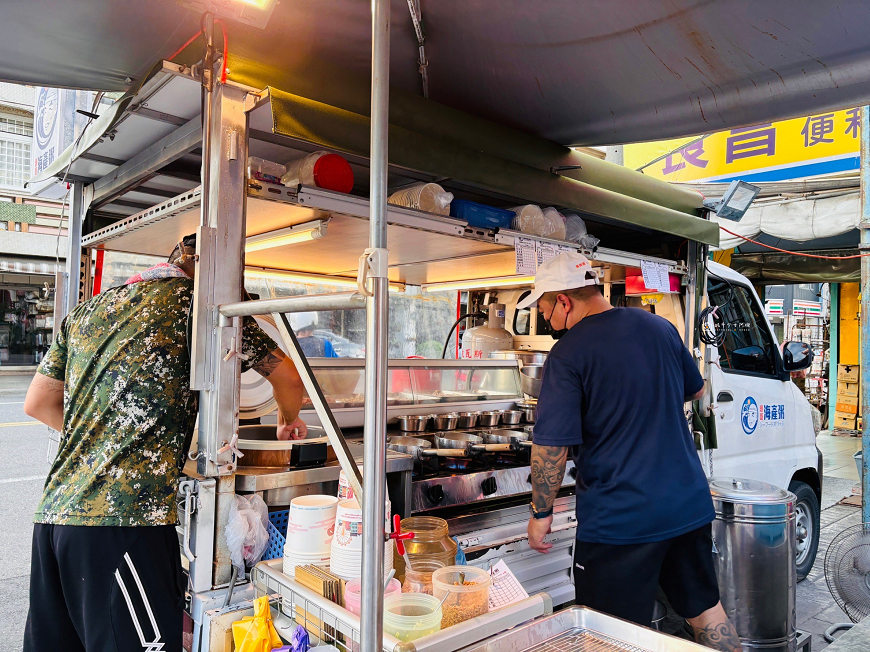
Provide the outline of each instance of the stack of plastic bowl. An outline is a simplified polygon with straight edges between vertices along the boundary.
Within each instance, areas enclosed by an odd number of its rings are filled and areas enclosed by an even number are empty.
[[[313,565],[324,566],[329,563],[338,501],[337,497],[325,495],[310,495],[294,498],[291,502],[288,518],[288,526],[284,554],[283,570],[285,574],[294,577],[296,566]]]
[[[357,501],[352,499],[339,501],[336,513],[334,536],[331,543],[330,566],[330,572],[346,580],[355,579],[361,577],[362,559],[362,511]],[[388,575],[393,566],[393,541],[389,540],[384,546],[384,578]]]
[[[439,605],[440,600],[433,596],[419,593],[399,593],[384,598],[383,624],[384,632],[388,633],[401,641],[412,641],[427,635],[440,631],[443,618],[441,609]]]

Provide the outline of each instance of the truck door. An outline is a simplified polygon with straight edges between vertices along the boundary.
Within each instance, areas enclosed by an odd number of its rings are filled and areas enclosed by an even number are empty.
[[[782,363],[777,345],[769,329],[756,294],[750,286],[710,276],[708,283],[709,304],[718,306],[723,320],[721,327],[725,332],[724,342],[718,348],[718,364],[710,369],[717,426],[718,448],[713,454],[714,475],[757,479],[787,488],[794,462],[793,439],[785,425],[794,421],[794,402],[789,380],[781,380]]]

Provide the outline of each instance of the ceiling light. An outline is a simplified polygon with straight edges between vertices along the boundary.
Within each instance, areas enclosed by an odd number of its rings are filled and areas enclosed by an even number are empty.
[[[326,222],[320,221],[313,221],[302,224],[248,237],[245,243],[245,252],[247,253],[323,238],[326,233]]]
[[[722,198],[718,200],[704,200],[703,205],[714,212],[719,217],[738,222],[744,215],[751,204],[760,192],[761,188],[742,181],[734,180],[729,186]]]
[[[431,283],[422,285],[424,291],[429,292],[436,292],[471,289],[485,289],[494,288],[530,286],[534,283],[534,276],[507,276],[503,277],[487,278],[463,281]]]
[[[277,0],[178,0],[177,5],[194,10],[200,13],[210,12],[220,17],[226,18],[262,29],[266,26],[277,4]]]
[[[314,274],[299,272],[269,269],[246,266],[244,273],[245,278],[262,278],[294,283],[326,285],[357,289],[357,281],[353,278]],[[394,282],[389,285],[390,292],[400,292],[404,290],[404,284]]]

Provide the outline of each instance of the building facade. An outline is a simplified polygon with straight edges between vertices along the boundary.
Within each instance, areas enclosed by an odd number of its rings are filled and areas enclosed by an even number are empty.
[[[31,367],[37,363],[50,344],[53,322],[55,272],[64,268],[66,248],[66,223],[62,202],[32,197],[25,185],[31,174],[31,151],[33,136],[35,91],[33,87],[0,83],[0,368]]]

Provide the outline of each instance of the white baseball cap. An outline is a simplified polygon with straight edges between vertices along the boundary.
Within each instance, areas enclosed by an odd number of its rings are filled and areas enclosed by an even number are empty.
[[[558,255],[540,265],[535,276],[534,288],[530,295],[516,306],[519,310],[535,306],[542,295],[549,292],[556,292],[584,287],[599,284],[598,276],[585,256],[576,252],[566,252]]]

